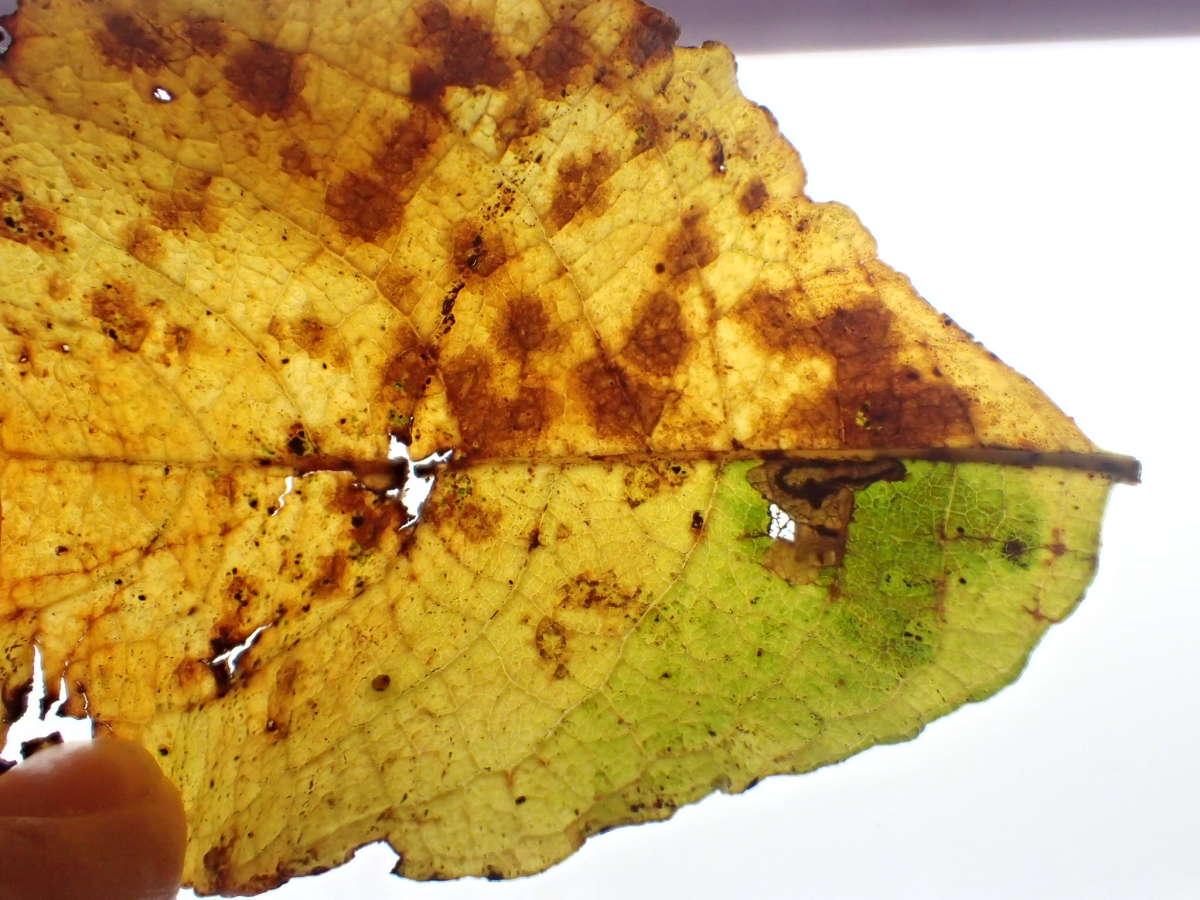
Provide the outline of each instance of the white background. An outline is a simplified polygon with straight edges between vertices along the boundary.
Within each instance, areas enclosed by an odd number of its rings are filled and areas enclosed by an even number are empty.
[[[1142,458],[1145,484],[1113,491],[1098,578],[1077,614],[1048,634],[1020,681],[996,697],[933,724],[913,743],[873,749],[847,762],[806,776],[771,778],[743,796],[711,798],[663,824],[621,829],[591,840],[574,857],[541,876],[509,882],[409,883],[386,875],[394,856],[383,848],[367,848],[351,866],[291,883],[268,896],[282,900],[336,896],[398,898],[802,897],[821,898],[1163,898],[1200,896],[1198,761],[1200,757],[1200,603],[1195,450],[1200,322],[1197,288],[1200,137],[1197,127],[1200,39],[822,53],[742,58],[739,73],[745,94],[771,108],[808,167],[810,196],[847,202],[878,238],[881,258],[910,275],[925,297],[1045,389],[1102,447]]]

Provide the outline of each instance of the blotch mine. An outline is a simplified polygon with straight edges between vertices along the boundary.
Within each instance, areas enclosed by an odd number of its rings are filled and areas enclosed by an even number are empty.
[[[585,160],[574,157],[567,158],[559,167],[556,177],[556,185],[548,215],[548,222],[555,233],[570,222],[587,207],[598,210],[603,208],[605,201],[604,183],[616,169],[615,161],[608,152],[598,151]]]
[[[136,67],[151,73],[157,72],[166,65],[166,49],[157,35],[131,15],[122,12],[105,16],[104,28],[95,32],[93,36],[101,54],[110,66],[130,72]]]
[[[668,376],[675,372],[685,357],[689,342],[689,338],[683,322],[679,302],[673,297],[661,292],[653,295],[643,304],[623,352],[623,356],[645,371],[660,376]]]
[[[412,46],[426,49],[426,61],[416,65],[412,70],[410,94],[414,101],[425,103],[438,100],[444,88],[451,86],[473,87],[479,85],[498,86],[510,75],[510,67],[498,51],[493,37],[480,20],[470,16],[455,16],[442,2],[427,2],[419,8],[420,34],[412,38]]]
[[[118,350],[135,352],[140,349],[150,329],[150,322],[137,301],[137,294],[134,285],[124,281],[114,281],[104,284],[87,295],[92,315],[100,321],[101,329],[115,344]]]
[[[222,70],[231,87],[234,99],[255,116],[280,120],[297,111],[301,105],[301,95],[305,78],[304,71],[295,54],[265,42],[256,41],[233,56]]]
[[[755,176],[747,185],[739,197],[739,206],[744,214],[749,215],[761,209],[770,197],[765,185],[761,178]]]

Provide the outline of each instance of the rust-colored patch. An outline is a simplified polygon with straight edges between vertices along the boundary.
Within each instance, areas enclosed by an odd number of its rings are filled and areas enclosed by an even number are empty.
[[[301,105],[301,94],[305,79],[304,69],[295,54],[265,42],[255,41],[251,45],[235,54],[226,65],[223,72],[231,87],[234,99],[255,116],[280,120],[297,111]]]
[[[570,657],[568,634],[566,628],[553,618],[544,615],[535,628],[534,644],[539,657],[553,668],[553,678],[560,679],[565,677],[570,673],[566,665]]]
[[[847,447],[923,447],[944,445],[950,439],[975,438],[967,401],[957,390],[898,361],[896,355],[900,338],[893,333],[893,315],[878,298],[870,298],[840,309],[818,321],[814,326],[821,345],[837,360],[837,398]]]
[[[528,383],[520,385],[515,396],[504,396],[495,388],[491,362],[478,349],[470,349],[443,367],[443,376],[448,396],[462,435],[464,454],[488,456],[531,446],[543,430],[563,412],[563,400],[556,393],[541,385]]]
[[[368,173],[350,171],[326,190],[325,211],[337,224],[344,236],[370,242],[393,229],[403,215],[404,195],[420,164],[434,145],[442,127],[434,115],[417,109],[408,120],[394,125],[373,156],[373,167]]]
[[[395,530],[407,522],[407,513],[400,503],[352,482],[347,482],[339,487],[334,497],[333,508],[347,517],[352,539],[360,551],[370,551],[378,548],[385,534],[390,530]]]
[[[147,224],[142,222],[137,222],[129,229],[126,235],[124,245],[127,253],[149,267],[154,267],[164,259],[165,252],[158,232]]]
[[[679,303],[675,298],[663,293],[656,293],[643,305],[622,355],[647,372],[661,376],[668,376],[675,372],[685,357],[689,341],[682,317]]]
[[[165,231],[185,232],[189,226],[197,226],[210,233],[216,231],[219,226],[216,213],[209,205],[208,192],[212,182],[212,176],[206,173],[186,173],[181,176],[183,182],[163,196],[155,197],[150,204],[153,223]]]
[[[628,610],[635,607],[639,611],[644,608],[644,604],[639,602],[640,588],[626,589],[620,587],[612,571],[598,577],[581,573],[560,587],[559,607],[566,609],[600,610]]]
[[[693,209],[683,215],[679,227],[670,238],[666,248],[665,264],[669,273],[676,277],[695,269],[701,269],[715,260],[717,256],[716,242],[710,230],[705,224],[705,211]]]
[[[498,235],[494,234],[486,236],[481,228],[470,222],[461,222],[454,230],[451,240],[451,258],[457,268],[460,275],[465,278],[487,278],[505,264],[506,258],[503,244]]]
[[[167,328],[165,333],[166,335],[168,348],[180,352],[186,351],[190,345],[192,340],[192,332],[190,328],[182,325],[174,325]]]
[[[98,49],[109,65],[130,72],[136,67],[151,73],[157,72],[166,65],[166,49],[159,37],[128,13],[109,14],[104,21],[104,28],[93,33]]]
[[[757,211],[764,206],[769,197],[767,189],[761,178],[755,176],[746,186],[739,198],[739,204],[742,211],[748,215]]]
[[[498,86],[510,75],[510,68],[497,49],[493,36],[477,18],[455,16],[443,3],[434,1],[422,5],[418,13],[421,33],[412,39],[410,45],[427,50],[427,61],[416,65],[412,71],[410,94],[415,101],[424,103],[437,100],[445,87],[452,86],[470,87],[480,85]]]
[[[659,460],[648,460],[636,464],[627,471],[623,478],[626,502],[632,509],[661,494],[675,490],[685,483],[691,472],[687,464],[677,462],[673,463]]]
[[[878,481],[899,481],[907,477],[903,465],[894,459],[860,463],[803,463],[795,461],[768,462],[748,472],[748,480],[764,497],[784,510],[795,522],[794,541],[775,540],[764,558],[764,565],[794,585],[815,582],[823,570],[840,566],[844,555],[856,492]]]
[[[66,237],[62,234],[58,216],[49,210],[32,203],[17,182],[0,183],[0,237],[45,253],[61,252],[69,249]]]
[[[593,154],[586,162],[574,157],[568,158],[558,167],[555,191],[548,214],[548,222],[556,233],[587,207],[597,210],[603,208],[605,201],[604,183],[616,169],[616,163],[608,153],[602,151]]]
[[[222,25],[219,21],[211,19],[194,19],[186,22],[184,28],[184,33],[188,41],[195,49],[208,56],[213,56],[221,52],[227,44],[227,39]]]
[[[793,311],[793,304],[783,297],[763,292],[754,292],[739,303],[732,314],[749,325],[752,333],[766,349],[775,352],[784,352],[812,343],[810,324],[801,323]]]
[[[679,28],[673,19],[658,10],[648,6],[640,6],[635,11],[633,23],[622,41],[622,55],[636,67],[641,68],[651,62],[670,54],[679,36]]]
[[[542,82],[548,94],[563,93],[570,84],[573,73],[589,59],[586,37],[573,25],[567,22],[558,22],[550,29],[526,57],[525,64]]]
[[[667,394],[630,378],[621,368],[599,357],[595,357],[577,366],[573,374],[581,399],[588,409],[594,430],[602,436],[615,437],[637,435],[648,437],[656,426],[665,405]]]
[[[409,336],[407,340],[401,340],[384,367],[381,376],[382,393],[385,399],[406,414],[411,414],[416,404],[425,394],[436,372],[436,358],[432,349],[422,344],[414,337]]]
[[[290,330],[291,337],[305,352],[314,357],[320,357],[329,339],[329,329],[325,324],[315,318],[303,317],[292,323]]]
[[[316,178],[318,171],[314,162],[307,148],[303,143],[297,141],[280,150],[280,168],[289,175],[298,175],[310,178]]]
[[[664,125],[654,111],[638,103],[626,116],[629,132],[633,134],[634,140],[633,152],[635,156],[660,144],[664,134]]]
[[[136,301],[136,288],[124,280],[104,284],[87,295],[92,315],[100,320],[102,330],[122,350],[134,352],[140,349],[149,331],[150,325],[149,321]]]
[[[309,592],[316,597],[326,597],[340,589],[347,569],[347,560],[344,553],[336,553],[322,558],[318,575],[309,583]]]
[[[509,302],[506,310],[501,342],[504,349],[518,358],[524,358],[531,352],[543,347],[547,342],[550,332],[550,320],[541,301],[535,297],[523,295]]]
[[[263,727],[276,741],[287,735],[295,703],[298,682],[304,666],[299,660],[292,660],[279,667],[274,676],[267,702],[267,717]]]

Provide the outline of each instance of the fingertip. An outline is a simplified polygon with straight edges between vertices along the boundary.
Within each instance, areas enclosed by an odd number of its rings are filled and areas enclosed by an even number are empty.
[[[95,741],[47,748],[0,779],[0,897],[143,898],[174,897],[178,889],[186,840],[186,821],[178,789],[163,775],[154,758],[141,745],[121,739],[100,738]]]

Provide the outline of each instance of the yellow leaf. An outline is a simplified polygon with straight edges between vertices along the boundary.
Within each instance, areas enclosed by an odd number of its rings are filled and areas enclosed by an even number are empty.
[[[810,770],[878,742],[910,737],[931,719],[1011,681],[1040,634],[1075,605],[1093,571],[1100,516],[1111,478],[1136,478],[1133,461],[1100,453],[1046,397],[919,299],[905,279],[876,259],[873,241],[847,208],[807,200],[802,166],[765,111],[740,96],[725,48],[676,48],[673,22],[633,0],[541,4],[372,0],[347,8],[277,1],[28,2],[4,23],[14,42],[0,62],[0,380],[0,676],[9,722],[19,714],[39,644],[50,686],[67,677],[69,711],[149,746],[186,797],[191,831],[186,880],[202,892],[255,891],[342,860],[363,842],[386,837],[411,877],[511,876],[545,869],[604,827],[658,818],[716,789],[737,791],[769,773]],[[435,484],[419,521],[410,509],[417,473]]]

